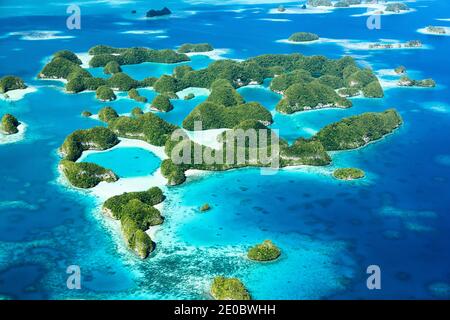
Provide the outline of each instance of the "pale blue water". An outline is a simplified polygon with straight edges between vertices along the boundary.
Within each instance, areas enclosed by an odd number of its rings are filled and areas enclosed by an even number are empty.
[[[292,299],[331,298],[342,299],[437,298],[428,288],[435,282],[450,283],[450,225],[448,196],[450,189],[450,147],[448,133],[450,122],[449,37],[425,36],[414,31],[430,24],[450,26],[449,22],[434,20],[450,17],[450,4],[446,1],[419,1],[408,4],[418,12],[394,16],[382,16],[382,30],[369,31],[365,26],[366,17],[350,17],[364,9],[337,10],[329,14],[270,16],[267,12],[273,5],[194,5],[179,1],[166,1],[175,14],[171,19],[141,20],[129,13],[135,8],[140,13],[161,4],[157,1],[118,4],[94,3],[82,5],[82,30],[70,31],[65,28],[65,4],[38,5],[33,1],[2,1],[0,12],[1,74],[16,74],[39,89],[18,102],[0,101],[0,115],[11,112],[28,125],[25,140],[15,144],[0,145],[0,284],[0,295],[22,299],[73,298],[98,298],[205,299],[212,278],[218,274],[241,277],[255,299]],[[322,110],[286,116],[273,111],[280,96],[269,91],[266,86],[242,88],[238,91],[248,100],[258,101],[274,113],[274,128],[289,142],[300,136],[308,137],[325,125],[351,115],[396,107],[404,119],[402,128],[381,141],[356,151],[333,154],[333,166],[285,170],[273,176],[263,176],[257,168],[211,174],[181,186],[166,188],[165,223],[157,234],[158,249],[150,259],[141,261],[126,250],[117,227],[98,212],[96,198],[60,186],[56,169],[59,158],[56,151],[68,134],[77,129],[101,125],[99,121],[79,116],[84,109],[96,113],[104,106],[111,106],[121,113],[127,113],[137,106],[147,110],[148,105],[128,99],[126,93],[120,93],[118,101],[99,103],[92,92],[73,95],[62,93],[60,82],[35,80],[46,57],[61,49],[83,52],[100,43],[116,46],[146,46],[154,48],[174,48],[186,42],[209,42],[217,48],[229,48],[228,57],[240,59],[264,53],[287,53],[320,54],[335,58],[347,53],[378,70],[404,65],[418,78],[433,77],[440,86],[435,89],[386,89],[384,99],[353,99],[354,107],[344,110]],[[311,31],[327,38],[372,41],[380,39],[422,40],[431,50],[351,51],[332,43],[303,46],[275,43],[297,31]],[[155,171],[158,161],[147,151],[117,149],[91,156],[102,165],[110,165],[120,176],[133,177]],[[244,257],[248,247],[265,239],[271,239],[284,250],[279,261],[266,264],[251,263]],[[10,31],[55,30],[75,38],[27,42],[18,36],[7,36]],[[192,109],[206,98],[200,96],[191,101],[173,100],[175,110],[158,116],[178,125]],[[367,171],[367,179],[355,182],[341,182],[329,177],[334,167],[355,166]],[[123,68],[137,79],[171,72],[174,65],[143,64]],[[382,272],[382,291],[369,291],[366,287],[366,267],[371,264],[380,265]],[[83,290],[73,291],[66,288],[66,267],[73,264],[81,265]],[[196,56],[189,64],[198,69],[212,60]],[[164,30],[163,34],[123,34],[131,30]],[[200,215],[197,208],[206,201],[213,206],[211,211]],[[151,101],[156,94],[150,88],[138,90]],[[263,21],[264,18],[287,18],[288,22]],[[238,8],[247,9],[241,12],[229,12]]]
[[[121,178],[126,178],[150,175],[150,174],[154,173],[161,163],[160,159],[152,153],[142,148],[128,147],[121,147],[109,151],[90,154],[80,160],[83,162],[91,162],[112,170]]]

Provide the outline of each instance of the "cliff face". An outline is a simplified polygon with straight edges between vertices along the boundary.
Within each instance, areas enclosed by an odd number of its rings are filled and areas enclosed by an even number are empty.
[[[160,10],[156,10],[152,9],[147,12],[146,15],[147,18],[162,16],[169,15],[172,13],[167,7],[164,7],[164,8]]]

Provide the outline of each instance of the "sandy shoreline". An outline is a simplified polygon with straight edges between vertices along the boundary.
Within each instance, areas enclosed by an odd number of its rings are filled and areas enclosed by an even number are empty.
[[[23,89],[19,89],[7,91],[6,93],[0,95],[0,99],[8,101],[18,101],[22,99],[26,95],[30,93],[36,92],[38,91],[37,87],[31,86],[26,87],[28,88]]]
[[[21,122],[17,128],[19,133],[7,135],[0,132],[0,145],[14,143],[24,140],[27,127],[26,123]]]
[[[229,54],[231,50],[227,49],[214,49],[214,50],[207,52],[196,52],[186,53],[186,55],[190,57],[195,56],[206,56],[213,60],[219,60],[228,59],[222,55],[224,55]]]
[[[436,26],[436,27],[444,29],[446,33],[444,34],[442,34],[430,32],[427,29],[427,27],[417,29],[416,31],[419,33],[427,35],[442,36],[450,36],[450,27],[440,26]]]

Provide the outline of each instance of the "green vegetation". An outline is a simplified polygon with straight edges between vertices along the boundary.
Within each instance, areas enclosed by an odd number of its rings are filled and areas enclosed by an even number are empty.
[[[177,63],[191,60],[184,54],[175,52],[174,50],[155,50],[141,47],[127,48],[115,48],[101,45],[93,47],[89,50],[89,54],[93,56],[89,63],[91,67],[105,67],[109,62],[114,61],[121,65],[138,64],[146,62],[165,63]]]
[[[445,34],[447,33],[445,28],[443,27],[432,26],[428,26],[426,29],[428,32],[436,34]]]
[[[109,182],[113,182],[118,180],[118,178],[113,171],[104,168],[98,165],[93,163],[75,162],[67,160],[62,160],[60,163],[60,167],[62,171],[70,183],[74,186],[80,188],[91,188],[103,181]]]
[[[319,6],[333,6],[332,2],[329,0],[308,0],[307,3],[310,6],[316,7]]]
[[[178,87],[176,79],[168,75],[162,75],[153,85],[154,90],[160,93],[174,93],[178,91]]]
[[[343,0],[336,2],[334,5],[334,7],[348,7],[352,5],[362,4],[361,3],[363,2],[360,0]]]
[[[128,96],[132,99],[138,102],[146,103],[147,102],[147,98],[143,96],[141,96],[137,90],[133,88],[128,91]]]
[[[227,107],[233,106],[245,103],[244,99],[242,98],[228,81],[224,79],[218,79],[213,82],[211,86],[211,92],[209,96],[206,101],[217,104]]]
[[[294,71],[287,73],[282,74],[274,78],[271,82],[270,86],[271,90],[279,93],[283,93],[286,90],[292,85],[296,83],[310,82],[314,79],[308,71],[304,70],[294,70]]]
[[[300,165],[309,165],[320,166],[327,165],[331,162],[331,158],[327,153],[325,148],[320,141],[310,139],[298,138],[290,147],[286,144],[281,144],[280,156],[281,158],[281,166]]]
[[[39,78],[60,79],[68,79],[70,76],[75,77],[75,75],[81,75],[84,77],[93,77],[90,73],[82,68],[78,63],[78,61],[74,61],[73,57],[68,54],[57,56],[58,53],[56,53],[48,64],[45,65],[38,75]]]
[[[363,146],[372,141],[380,139],[385,135],[390,133],[400,126],[402,122],[402,119],[395,109],[390,109],[383,112],[371,112],[346,118],[338,122],[328,125],[319,131],[313,139],[317,140],[321,142],[327,151],[353,149]]]
[[[66,160],[75,161],[80,157],[83,151],[88,150],[105,150],[110,148],[120,142],[117,137],[110,129],[103,127],[94,127],[94,128],[83,130],[78,130],[69,135],[65,140],[60,150]]]
[[[194,123],[196,121],[202,121],[202,130],[225,128],[232,128],[241,122],[247,120],[257,120],[270,125],[273,121],[272,116],[270,112],[258,103],[252,102],[229,107],[209,102],[205,102],[195,107],[191,112],[183,121],[183,127],[188,130],[195,130]]]
[[[137,200],[144,204],[148,206],[152,206],[156,205],[160,203],[164,200],[164,196],[161,190],[157,187],[152,187],[146,191],[136,192],[132,192],[124,193],[120,195],[114,196],[108,199],[103,205],[103,211],[109,216],[115,219],[121,220],[124,216],[134,211],[130,209],[127,205],[131,200]],[[155,221],[159,221],[158,225],[161,223],[160,219],[156,217]],[[151,212],[152,218],[154,218],[154,212]],[[134,202],[135,208],[138,204]],[[140,209],[135,211],[137,212],[141,210]]]
[[[396,74],[402,74],[406,73],[406,67],[402,66],[397,66],[399,67],[396,67],[394,71],[395,71]]]
[[[107,81],[108,86],[117,90],[124,91],[128,91],[132,89],[132,88],[136,88],[139,84],[138,82],[127,75],[127,74],[120,72],[111,76]]]
[[[239,279],[235,278],[227,278],[220,276],[214,278],[211,288],[211,294],[215,300],[251,300],[250,295],[245,287]]]
[[[16,76],[10,75],[6,76],[3,76],[0,80],[0,93],[5,93],[9,91],[19,89],[23,89],[27,88],[27,87],[22,79]]]
[[[144,231],[150,227],[163,223],[163,218],[158,210],[152,206],[160,203],[164,200],[164,196],[161,190],[157,187],[153,187],[146,191],[140,192],[134,192],[126,193],[109,198],[103,205],[103,212],[113,218],[121,221],[123,235],[128,246],[138,254],[142,258],[146,258],[150,252],[155,248],[151,239]]]
[[[190,93],[184,97],[184,100],[190,100],[195,98],[195,95],[192,93]]]
[[[132,117],[136,117],[135,118],[140,116],[144,114],[144,113],[141,108],[137,107],[136,107],[132,109],[131,113]]]
[[[111,107],[105,107],[100,110],[98,115],[99,119],[100,120],[107,123],[114,119],[118,118],[119,116],[115,110]]]
[[[385,8],[385,12],[386,11],[394,12],[407,11],[411,9],[404,3],[388,3]]]
[[[317,34],[306,32],[299,32],[292,34],[288,39],[289,41],[296,42],[305,42],[314,41],[319,39],[319,37]]]
[[[139,116],[140,117],[131,117],[121,116],[109,122],[108,125],[111,130],[119,136],[129,138],[143,140],[153,145],[160,146],[165,146],[166,141],[177,127],[163,120],[153,113],[149,112]]]
[[[281,250],[270,240],[265,240],[264,242],[253,247],[249,249],[247,255],[249,259],[257,261],[271,261],[277,259],[281,254]]]
[[[363,88],[362,91],[365,97],[374,98],[380,98],[384,97],[384,93],[382,88],[378,80],[370,83]]]
[[[81,116],[85,117],[89,117],[92,116],[92,113],[89,111],[86,110],[82,112],[81,115]]]
[[[356,168],[339,168],[334,171],[333,174],[334,177],[341,180],[349,180],[360,179],[364,177],[365,175],[364,171],[360,169]]]
[[[432,79],[416,80],[410,79],[410,78],[406,76],[402,76],[398,83],[400,86],[417,87],[435,87],[436,85],[435,81]]]
[[[151,104],[151,107],[162,112],[168,112],[172,110],[173,109],[173,105],[171,103],[169,98],[165,95],[159,95],[155,97]]]
[[[161,165],[161,172],[164,177],[168,180],[168,185],[177,185],[181,184],[186,181],[185,170],[186,169],[182,166],[174,164],[171,159],[164,159]]]
[[[312,82],[308,84],[304,83],[299,83],[291,85],[286,91],[283,99],[278,104],[276,107],[277,111],[288,114],[300,111],[329,107],[335,107],[346,108],[352,105],[351,101],[338,95],[331,87],[324,85],[319,82]]]
[[[113,90],[110,88],[104,85],[99,87],[98,87],[96,91],[96,98],[102,101],[112,101],[116,99],[117,98]]]
[[[209,52],[214,50],[214,49],[211,45],[207,43],[195,44],[185,43],[187,44],[183,44],[178,50],[178,52],[183,53],[202,52]]]
[[[122,70],[118,62],[116,61],[111,61],[107,63],[104,68],[104,73],[107,74],[113,74],[117,73],[122,72]]]
[[[82,65],[82,61],[78,58],[78,56],[72,52],[68,50],[62,50],[57,52],[52,56],[55,58],[59,57],[70,61],[78,65]]]
[[[20,122],[13,115],[9,114],[6,114],[2,117],[1,121],[1,125],[0,129],[6,134],[15,134],[19,132],[18,129],[19,124],[20,126]]]
[[[206,203],[202,205],[199,210],[201,211],[199,212],[205,212],[210,210],[211,208],[211,206],[207,203]]]

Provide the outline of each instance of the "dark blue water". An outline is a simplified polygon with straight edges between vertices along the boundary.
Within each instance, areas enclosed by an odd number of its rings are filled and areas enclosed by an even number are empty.
[[[70,31],[65,28],[65,4],[37,5],[32,1],[22,1],[18,9],[15,1],[3,1],[0,10],[1,76],[14,73],[39,90],[14,103],[0,100],[0,115],[11,112],[27,125],[25,139],[17,143],[0,145],[0,274],[0,296],[22,299],[74,298],[147,298],[156,299],[179,298],[208,299],[207,291],[212,277],[219,274],[240,276],[255,298],[295,299],[322,298],[352,299],[393,298],[449,298],[432,290],[437,282],[445,289],[450,283],[450,224],[448,195],[450,190],[450,147],[448,135],[450,122],[449,38],[418,34],[415,30],[431,24],[449,26],[449,22],[434,20],[450,17],[450,4],[446,1],[418,1],[409,5],[418,11],[402,15],[383,16],[381,30],[367,30],[365,17],[350,17],[366,9],[344,9],[325,14],[272,15],[267,12],[274,5],[227,6],[199,5],[173,1],[166,4],[175,10],[175,17],[150,21],[138,19],[129,12],[136,8],[139,13],[160,5],[157,1],[117,4],[82,4],[82,30]],[[434,89],[389,88],[384,99],[353,99],[354,107],[344,110],[323,110],[286,116],[275,113],[273,127],[289,142],[300,136],[310,136],[325,125],[350,115],[396,107],[404,119],[404,125],[388,138],[356,151],[333,154],[333,163],[330,167],[289,169],[272,176],[263,176],[258,169],[233,171],[205,176],[182,186],[164,190],[168,196],[163,213],[167,219],[157,235],[157,250],[150,259],[142,261],[130,254],[124,246],[117,225],[101,216],[96,198],[71,190],[59,183],[57,148],[73,130],[100,125],[99,121],[79,116],[84,109],[95,113],[108,104],[121,113],[126,113],[136,106],[146,109],[147,105],[127,99],[125,93],[112,103],[97,102],[94,93],[65,94],[59,82],[35,80],[47,56],[62,48],[82,52],[99,43],[122,47],[145,46],[156,48],[174,48],[186,42],[210,42],[215,48],[229,48],[228,57],[240,59],[264,53],[287,53],[320,54],[335,58],[347,53],[378,70],[404,65],[418,77],[435,79],[439,86]],[[373,41],[380,39],[422,40],[430,49],[382,51],[350,51],[334,43],[301,46],[274,42],[297,31],[312,31],[325,38]],[[271,239],[283,249],[280,261],[261,265],[245,260],[245,253],[248,247],[267,238]],[[280,97],[263,87],[239,89],[245,99],[259,101],[272,111]],[[353,165],[364,170],[368,177],[358,182],[338,182],[331,177],[333,168]],[[53,30],[74,38],[36,41],[28,41],[7,33],[32,30]],[[175,110],[160,116],[177,125],[205,96],[188,101],[173,101]],[[136,79],[170,73],[173,66],[145,65],[125,67]],[[369,291],[366,287],[366,267],[372,264],[380,265],[382,272],[382,291]],[[75,264],[82,268],[82,290],[67,290],[66,267]],[[131,30],[165,30],[162,34],[124,34]],[[196,68],[204,67],[211,59],[196,57],[191,64]],[[200,215],[197,208],[206,201],[213,206],[210,212]],[[151,99],[156,95],[151,89],[140,89],[141,94]],[[289,22],[262,21],[266,18],[284,18]],[[226,11],[239,8],[247,9],[241,12]]]

